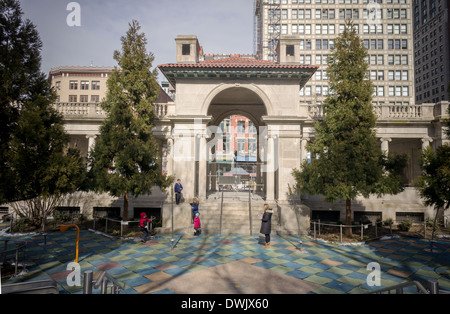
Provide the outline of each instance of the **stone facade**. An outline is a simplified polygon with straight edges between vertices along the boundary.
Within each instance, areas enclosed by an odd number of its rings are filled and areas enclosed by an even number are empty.
[[[311,217],[320,212],[337,212],[342,219],[345,206],[341,202],[330,204],[324,202],[320,196],[298,195],[294,193],[295,182],[291,173],[293,168],[299,168],[302,161],[308,158],[306,143],[315,138],[314,123],[322,118],[321,104],[305,104],[300,99],[300,91],[314,74],[318,67],[301,65],[296,57],[292,55],[292,46],[299,40],[294,36],[280,37],[277,62],[266,61],[245,56],[236,55],[206,58],[196,36],[180,36],[176,38],[177,52],[177,63],[159,65],[160,70],[175,90],[176,101],[171,100],[164,92],[155,105],[155,110],[160,120],[153,132],[159,142],[163,171],[181,180],[184,187],[183,202],[179,205],[174,204],[172,191],[161,191],[155,188],[150,195],[130,199],[130,219],[136,211],[145,208],[160,209],[163,220],[162,231],[188,232],[192,228],[189,202],[195,197],[200,198],[202,221],[209,222],[209,232],[258,232],[258,215],[266,201],[274,210],[275,233],[306,234],[309,230]],[[442,132],[442,122],[447,113],[448,101],[435,104],[409,105],[402,106],[382,104],[374,105],[374,110],[378,117],[377,132],[382,150],[408,153],[410,157],[408,167],[405,172],[405,183],[409,186],[420,173],[418,161],[421,150],[428,145],[436,147],[448,142]],[[250,190],[247,186],[240,190],[224,190],[214,157],[214,127],[218,126],[224,118],[233,114],[248,117],[257,129],[258,149],[255,175],[256,180]],[[95,143],[95,138],[105,114],[96,102],[80,103],[65,103],[61,99],[55,106],[64,115],[66,129],[71,137],[71,145],[78,147],[86,156],[89,148]],[[395,220],[398,213],[420,213],[425,217],[432,217],[433,210],[424,206],[414,187],[407,187],[401,195],[354,200],[354,212],[381,213],[383,219],[390,218]],[[122,207],[122,200],[108,196],[82,193],[68,197],[65,206],[77,206],[86,215],[92,215],[94,207]],[[93,79],[91,69],[87,68],[77,77],[78,81]],[[221,206],[226,209],[226,222],[217,226]],[[63,77],[50,74],[53,87]],[[70,73],[67,80],[76,80]],[[68,91],[59,90],[61,97]],[[61,90],[68,84],[60,84]]]

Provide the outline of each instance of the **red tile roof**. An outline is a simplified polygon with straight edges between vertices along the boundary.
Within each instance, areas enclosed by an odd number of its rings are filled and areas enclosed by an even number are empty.
[[[246,68],[280,68],[278,69],[287,68],[302,68],[317,69],[319,66],[310,65],[288,64],[279,64],[275,62],[271,61],[264,60],[251,58],[247,58],[238,56],[231,56],[233,57],[207,60],[196,63],[185,63],[165,64],[157,66],[160,68],[174,68],[178,67],[185,68]]]
[[[273,64],[271,65],[277,64],[276,62],[258,59],[241,57],[239,56],[234,56],[227,58],[213,59],[209,60],[201,61],[198,63],[205,64]]]

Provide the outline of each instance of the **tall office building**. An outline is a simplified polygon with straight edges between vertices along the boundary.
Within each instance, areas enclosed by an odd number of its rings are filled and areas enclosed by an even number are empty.
[[[449,100],[449,96],[447,91],[450,80],[450,63],[449,12],[450,8],[447,0],[413,0],[414,28],[414,44],[415,66],[415,85],[416,103],[435,103],[444,100]]]
[[[256,54],[260,55],[262,59],[275,61],[277,57],[276,48],[280,36],[295,35],[299,37],[300,63],[307,65],[316,65],[320,66],[313,77],[300,92],[301,102],[311,105],[312,110],[320,106],[329,93],[327,69],[327,61],[333,47],[335,38],[343,31],[346,19],[351,19],[357,32],[368,50],[368,56],[369,70],[367,74],[374,84],[374,105],[397,105],[392,110],[404,110],[405,106],[415,104],[414,75],[413,32],[412,0],[265,0],[255,0],[255,46]]]

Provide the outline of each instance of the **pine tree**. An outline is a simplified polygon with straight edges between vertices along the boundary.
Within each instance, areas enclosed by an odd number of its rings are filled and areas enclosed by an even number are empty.
[[[33,93],[31,91],[38,81],[45,80],[39,72],[40,64],[40,50],[42,45],[37,32],[33,24],[28,20],[22,20],[22,12],[18,0],[5,0],[0,2],[0,122],[0,203],[5,202],[12,201],[18,198],[16,186],[11,183],[15,180],[16,176],[12,170],[11,165],[8,159],[9,145],[12,133],[17,126],[17,122],[19,118],[20,108],[26,100],[29,100]],[[48,94],[48,89],[44,93]]]
[[[12,202],[20,200],[27,200],[42,197],[59,196],[77,190],[84,178],[85,166],[77,151],[70,150],[66,153],[68,138],[63,125],[63,118],[53,107],[53,103],[56,97],[46,77],[40,70],[41,57],[40,52],[42,45],[37,30],[30,20],[22,20],[22,13],[19,2],[15,0],[1,0],[0,5],[0,120],[1,135],[0,148],[0,202]]]
[[[335,202],[339,199],[346,199],[346,215],[345,224],[351,225],[351,203],[359,194],[367,197],[371,194],[396,193],[401,190],[401,177],[398,170],[398,163],[388,159],[381,151],[380,143],[375,134],[376,117],[373,112],[372,103],[373,84],[366,77],[368,66],[364,59],[367,55],[367,51],[355,31],[351,22],[347,20],[345,30],[335,39],[335,49],[329,58],[328,71],[331,94],[325,101],[323,105],[325,114],[323,120],[315,125],[316,139],[306,147],[312,154],[311,163],[303,162],[301,170],[294,170],[298,189],[313,194],[322,194],[327,201]],[[351,233],[351,228],[345,228],[347,234]],[[404,158],[399,158],[400,163],[404,163]]]
[[[152,71],[153,55],[146,50],[147,41],[144,33],[140,33],[140,24],[134,20],[125,36],[121,37],[122,51],[114,51],[114,58],[118,63],[118,67],[113,70],[107,82],[108,90],[106,98],[102,105],[103,109],[107,112],[107,116],[102,125],[94,149],[90,154],[91,162],[91,175],[94,181],[94,189],[99,192],[107,192],[116,197],[124,197],[123,213],[123,220],[128,221],[128,202],[130,194],[137,196],[144,194],[150,194],[152,187],[157,186],[164,188],[169,186],[171,180],[162,174],[159,164],[157,145],[152,133],[156,118],[153,105],[158,96],[159,86],[156,80],[156,69]]]
[[[427,206],[434,206],[436,211],[433,225],[432,240],[434,239],[436,224],[441,207],[445,211],[450,208],[450,144],[446,143],[439,147],[435,151],[429,146],[424,150],[422,152],[419,162],[422,172],[416,183],[420,196],[424,199]],[[447,110],[448,118],[443,120],[443,124],[445,128],[444,134],[450,139],[450,105]]]

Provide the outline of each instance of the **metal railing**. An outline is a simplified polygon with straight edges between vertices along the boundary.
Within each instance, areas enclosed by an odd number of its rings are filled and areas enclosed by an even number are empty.
[[[252,195],[255,194],[255,187],[259,185],[256,184],[253,184],[249,185],[241,185],[240,187],[240,191],[246,193],[248,192],[248,204],[249,226],[249,231],[250,235],[253,235],[253,231],[252,210]],[[230,191],[225,187],[229,185],[227,182],[227,184],[219,183],[218,186],[219,186],[219,190],[221,202],[220,207],[219,231],[219,233],[222,233],[223,209],[224,203],[224,192],[226,191]]]
[[[41,228],[42,233],[46,233],[46,230],[52,229],[57,229],[61,223],[68,223],[75,224],[75,222],[80,220],[83,215],[79,212],[72,212],[68,214],[62,214],[56,211],[55,215],[42,217],[43,216],[25,217],[21,217],[14,213],[10,213],[6,215],[6,219],[9,223],[9,233],[20,232],[22,228],[33,221],[38,222],[40,227],[38,227],[35,222],[36,227],[36,233],[38,228]]]
[[[428,288],[425,288],[420,282],[416,281],[405,282],[400,284],[384,288],[374,291],[367,293],[370,294],[384,294],[382,293],[391,294],[403,294],[405,288],[412,287],[416,287],[418,294],[450,294],[450,291],[443,290],[439,289],[439,285],[437,281],[433,281],[429,280],[428,283]]]
[[[124,233],[124,226],[129,226],[133,224],[137,224],[137,226],[133,229],[140,232],[139,226],[140,220],[124,221],[122,220],[105,217],[97,216],[93,216],[93,230],[96,231],[100,231],[99,224],[96,220],[100,220],[104,221],[104,233],[108,235],[108,230],[111,230],[111,228],[118,231],[119,229],[117,226],[120,225],[120,237],[122,238]],[[151,220],[152,222],[149,223],[148,230],[151,235],[153,228],[153,222],[155,218],[152,215]],[[113,225],[113,228],[111,223],[115,223],[115,228]]]
[[[1,286],[1,293],[4,294],[59,294],[58,288],[57,286],[57,282],[53,280],[39,280],[41,281],[26,282],[16,283],[4,285]]]
[[[339,229],[339,238],[341,243],[343,242],[343,238],[344,228],[359,229],[360,231],[361,241],[365,240],[364,239],[364,230],[369,228],[372,224],[370,223],[355,225],[334,224],[330,223],[324,223],[319,220],[321,219],[316,219],[318,220],[310,220],[313,225],[313,229],[312,231],[314,240],[318,239],[317,238],[317,235],[321,235],[321,231],[324,229],[320,226],[340,228]],[[376,238],[378,237],[378,230],[377,223],[376,222],[375,226]]]
[[[360,231],[361,241],[374,240],[386,235],[392,235],[396,231],[392,228],[395,227],[400,231],[404,231],[399,229],[399,225],[401,225],[404,220],[396,220],[371,222],[351,225],[347,225],[329,222],[323,222],[319,219],[311,220],[312,228],[310,232],[316,241],[317,235],[321,235],[325,228],[322,227],[335,228],[335,231],[329,233],[339,233],[339,241],[343,243],[343,235],[345,228],[350,228],[356,231]],[[422,222],[410,222],[410,232],[424,239],[431,238],[430,223],[429,219]],[[413,231],[412,227],[415,227]]]
[[[108,294],[108,288],[110,288],[110,294],[120,294],[120,291],[124,290],[124,286],[122,286],[110,275],[105,271],[100,274],[96,280],[93,279],[93,271],[86,271],[84,273],[83,294],[92,294],[93,289],[97,289],[100,288],[100,294]]]
[[[19,256],[20,254],[18,253],[22,252],[22,260],[21,258],[22,266],[22,271],[26,271],[25,257],[26,259],[26,249],[27,243],[25,242],[16,242],[16,247],[11,249],[8,249],[8,245],[9,239],[3,239],[4,243],[4,249],[0,254],[2,257],[0,261],[0,268],[4,268],[5,266],[9,264],[8,259],[8,254],[13,253],[14,255],[13,260],[14,258],[14,263],[15,269],[14,276],[18,275]]]

